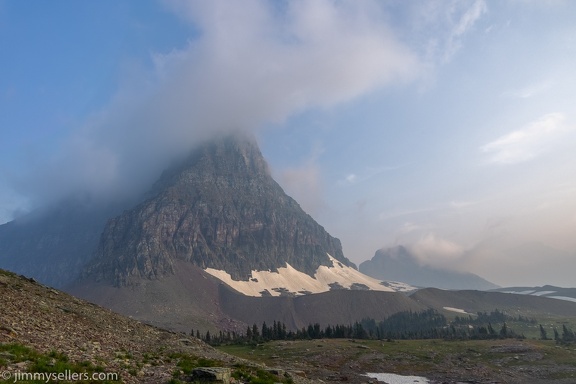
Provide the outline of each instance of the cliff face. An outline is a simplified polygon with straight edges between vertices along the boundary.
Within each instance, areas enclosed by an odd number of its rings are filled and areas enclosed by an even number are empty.
[[[85,271],[84,276],[112,282],[117,285],[130,285],[142,278],[154,279],[174,273],[174,260],[182,260],[204,268],[209,267],[227,271],[236,280],[248,280],[251,270],[275,270],[288,264],[312,276],[320,265],[330,265],[327,253],[348,266],[353,265],[343,254],[339,240],[331,236],[290,198],[273,179],[255,141],[247,136],[231,135],[206,143],[198,148],[182,163],[164,172],[148,194],[149,198],[135,207],[108,221],[100,240],[94,259]]]

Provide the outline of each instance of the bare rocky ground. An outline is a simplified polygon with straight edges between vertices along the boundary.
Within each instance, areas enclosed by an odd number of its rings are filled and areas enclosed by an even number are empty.
[[[0,277],[0,343],[17,343],[28,346],[41,353],[48,353],[55,351],[65,354],[71,361],[86,362],[103,367],[105,371],[119,373],[123,382],[130,383],[148,382],[153,383],[167,382],[176,368],[177,360],[165,357],[184,353],[216,359],[233,364],[237,359],[213,349],[196,339],[143,324],[37,283],[9,273],[1,272]],[[26,367],[25,361],[3,367],[2,370],[25,371]]]

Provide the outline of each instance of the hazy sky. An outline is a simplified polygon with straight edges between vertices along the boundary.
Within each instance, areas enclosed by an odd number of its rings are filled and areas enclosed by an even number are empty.
[[[39,206],[86,189],[102,197],[133,193],[150,184],[174,155],[181,154],[214,132],[235,128],[254,132],[277,180],[328,232],[342,240],[345,255],[357,264],[372,257],[377,248],[408,245],[424,263],[474,272],[500,285],[576,284],[576,2],[567,0],[421,1],[265,1],[105,0],[96,2],[0,0],[0,224]]]

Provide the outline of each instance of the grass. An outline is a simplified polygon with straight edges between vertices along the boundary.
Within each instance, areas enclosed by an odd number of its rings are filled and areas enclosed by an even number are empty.
[[[0,366],[4,367],[9,364],[27,362],[26,368],[25,372],[36,373],[63,373],[68,372],[93,374],[99,372],[105,372],[102,366],[95,365],[88,361],[76,362],[71,362],[65,354],[56,351],[52,351],[48,353],[40,353],[30,348],[18,343],[0,343]],[[30,380],[28,381],[20,380],[17,382],[28,383],[42,383],[46,380]],[[13,383],[14,379],[10,380],[0,380],[0,383]],[[103,383],[115,383],[118,381],[100,381]],[[87,381],[75,381],[79,384]]]
[[[258,368],[241,364],[237,364],[239,365],[235,365],[232,375],[233,378],[240,382],[254,384],[270,384],[279,383],[290,384],[292,383],[292,379],[288,377],[280,377],[268,371]]]
[[[511,372],[521,372],[528,369],[539,370],[540,374],[553,378],[576,378],[576,345],[560,346],[551,340],[545,341],[528,339],[519,341],[514,339],[494,340],[404,340],[396,341],[329,339],[319,340],[275,341],[254,346],[244,345],[220,346],[219,350],[247,359],[268,365],[279,365],[297,367],[312,376],[315,369],[320,368],[337,373],[342,371],[342,367],[355,367],[356,373],[369,372],[385,372],[408,375],[413,374],[424,376],[457,370],[496,372],[507,370]]]

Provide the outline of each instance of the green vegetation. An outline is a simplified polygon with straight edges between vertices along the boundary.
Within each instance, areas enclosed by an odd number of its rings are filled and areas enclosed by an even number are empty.
[[[221,367],[224,365],[220,361],[176,353],[169,356],[169,358],[178,360],[177,367],[169,384],[179,384],[189,381],[189,376],[194,369],[201,367]],[[241,382],[249,384],[271,384],[278,383],[291,384],[292,380],[287,377],[280,377],[268,371],[255,367],[243,364],[236,364],[232,369],[232,377]]]
[[[279,383],[290,384],[292,383],[292,379],[288,377],[280,377],[268,371],[258,368],[250,366],[238,364],[234,366],[234,370],[231,376],[240,382],[252,384],[270,384]]]
[[[339,373],[342,367],[354,367],[358,373],[373,372],[387,372],[408,375],[419,375],[428,377],[441,376],[447,373],[458,375],[459,370],[463,376],[459,379],[470,378],[471,372],[483,372],[491,377],[502,371],[503,378],[509,379],[508,375],[515,375],[525,371],[537,372],[540,378],[567,378],[576,379],[576,352],[572,346],[557,345],[554,341],[504,339],[488,340],[445,340],[441,339],[384,341],[380,340],[325,339],[319,340],[271,341],[254,346],[249,344],[223,345],[217,348],[223,351],[240,357],[268,365],[297,366],[309,374],[319,367]]]
[[[14,273],[3,269],[0,269],[0,275],[2,275],[11,277],[15,277],[18,276]]]
[[[78,373],[85,373],[89,375],[100,372],[104,372],[103,367],[95,365],[88,361],[78,362],[71,362],[65,354],[59,352],[53,351],[49,353],[40,353],[30,348],[18,343],[10,343],[8,344],[0,343],[0,366],[7,366],[8,364],[26,362],[26,368],[21,370],[21,372],[40,373],[52,373],[56,374],[69,372]],[[18,380],[18,382],[27,383],[44,383],[46,380]],[[13,383],[13,380],[0,380],[0,383]],[[120,381],[99,381],[103,383],[115,383]],[[73,382],[84,383],[89,381],[76,380]]]
[[[173,376],[177,377],[182,374],[186,374],[187,375],[191,374],[192,370],[199,367],[222,367],[222,362],[215,360],[178,353],[173,353],[168,356],[172,359],[177,359],[177,369]]]

